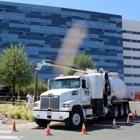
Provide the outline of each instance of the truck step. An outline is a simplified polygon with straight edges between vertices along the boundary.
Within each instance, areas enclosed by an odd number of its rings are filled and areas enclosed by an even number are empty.
[[[84,120],[91,120],[97,118],[96,116],[89,116],[84,118],[86,119]]]

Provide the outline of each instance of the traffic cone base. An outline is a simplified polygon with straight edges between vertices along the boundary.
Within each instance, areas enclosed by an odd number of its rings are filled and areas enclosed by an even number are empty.
[[[112,128],[114,129],[118,128],[117,127],[113,125]]]
[[[112,128],[115,129],[117,128],[116,124],[116,120],[114,118],[113,123],[113,124]]]
[[[82,135],[87,134],[86,132],[85,123],[83,123],[82,128],[82,130],[81,134],[84,134]]]
[[[130,123],[130,119],[129,114],[127,118],[127,123]]]
[[[135,117],[137,117],[137,113],[135,108],[134,116],[135,114]]]
[[[135,119],[135,113],[133,113],[133,119]]]
[[[50,125],[49,124],[47,126],[46,133],[47,137],[49,135],[52,135],[50,131]]]
[[[16,122],[14,120],[12,128],[13,131],[17,131],[16,128]]]

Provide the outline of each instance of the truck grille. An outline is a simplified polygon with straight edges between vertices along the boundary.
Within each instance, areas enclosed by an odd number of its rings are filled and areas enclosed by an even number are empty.
[[[59,97],[54,96],[50,97],[46,96],[42,96],[41,99],[41,110],[59,110]]]

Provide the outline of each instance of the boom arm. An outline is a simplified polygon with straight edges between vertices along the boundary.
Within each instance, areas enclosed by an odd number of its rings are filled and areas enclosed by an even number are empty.
[[[93,73],[97,72],[97,70],[95,69],[82,68],[74,66],[73,66],[66,64],[53,61],[49,60],[43,60],[39,63],[37,63],[37,68],[36,66],[35,70],[40,70],[42,66],[52,66],[62,68],[64,68],[77,71],[78,72],[82,72],[90,74]]]
[[[52,66],[62,68],[64,68],[77,71],[78,72],[83,72],[89,74],[91,74],[97,72],[97,71],[98,70],[94,69],[81,68],[79,67],[73,66],[61,63],[52,61],[50,60],[43,60],[39,63],[37,63],[37,67],[35,69],[35,82],[34,97],[34,101],[38,100],[37,99],[37,94],[38,80],[38,72],[42,67],[43,66]]]

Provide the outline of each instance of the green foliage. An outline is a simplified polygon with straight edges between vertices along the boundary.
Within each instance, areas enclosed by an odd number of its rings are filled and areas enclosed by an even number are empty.
[[[47,83],[43,82],[40,80],[38,80],[38,88],[37,92],[39,95],[45,91],[49,90],[48,89],[48,87]]]
[[[17,102],[16,106],[26,106],[27,102],[28,101],[22,101],[18,103]]]
[[[6,48],[0,55],[0,84],[5,86],[12,87],[13,92],[12,92],[14,97],[15,93],[15,89],[19,89],[21,86],[25,86],[29,84],[32,80],[32,75],[33,68],[32,63],[28,62],[28,58],[26,53],[24,51],[24,46],[21,44],[11,44],[10,48]]]
[[[93,60],[92,61],[92,57],[90,55],[80,54],[73,54],[75,55],[71,55],[73,56],[71,57],[69,62],[67,63],[70,65],[79,67],[83,68],[87,68],[94,69],[96,68],[96,66]],[[65,75],[73,75],[75,72],[76,71],[65,69],[63,73]]]
[[[37,90],[38,96],[45,91],[49,90],[48,89],[47,83],[44,82],[40,80],[38,80],[38,89]],[[31,84],[27,85],[29,86],[23,87],[20,89],[25,93],[29,93],[27,92],[34,93],[34,85],[35,87],[34,83],[35,85],[34,80],[32,80]]]

